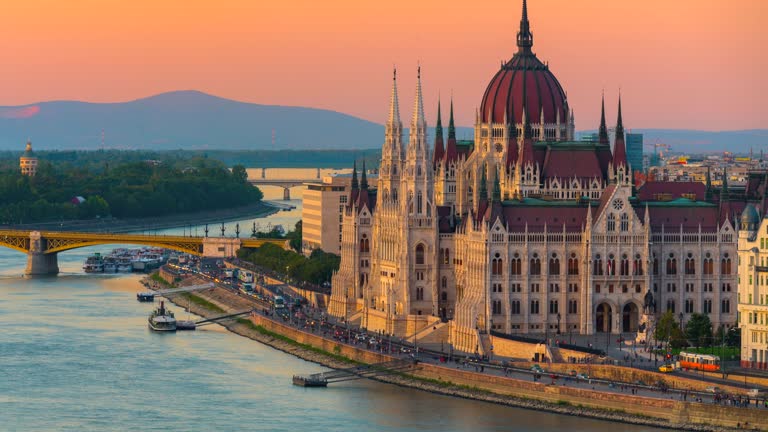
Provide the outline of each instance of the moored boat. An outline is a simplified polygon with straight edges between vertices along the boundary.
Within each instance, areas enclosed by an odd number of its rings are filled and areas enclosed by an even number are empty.
[[[154,331],[165,332],[173,332],[177,330],[177,323],[173,313],[164,307],[164,301],[161,301],[160,306],[149,315],[148,322],[149,328]]]

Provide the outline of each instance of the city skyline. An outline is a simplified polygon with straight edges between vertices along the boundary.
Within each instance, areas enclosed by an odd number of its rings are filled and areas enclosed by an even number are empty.
[[[372,4],[335,1],[322,7],[303,1],[254,5],[247,1],[229,0],[212,9],[209,2],[182,3],[168,0],[160,5],[139,1],[126,4],[77,1],[65,5],[52,2],[11,4],[0,21],[0,47],[6,54],[6,66],[0,73],[0,106],[22,105],[51,100],[82,100],[92,102],[116,102],[137,99],[167,91],[193,89],[232,99],[263,104],[305,106],[335,110],[382,124],[386,118],[386,101],[393,64],[397,66],[404,96],[414,92],[417,62],[422,68],[426,116],[430,123],[436,116],[438,94],[444,101],[454,96],[458,125],[471,126],[488,76],[516,51],[515,36],[519,22],[519,1],[494,1],[482,8],[440,7],[434,2]],[[620,87],[629,127],[728,130],[766,127],[766,118],[758,102],[768,95],[768,84],[757,78],[768,62],[761,48],[768,44],[768,33],[757,25],[764,14],[755,2],[681,1],[668,4],[660,0],[632,2],[533,0],[528,4],[535,51],[563,81],[580,130],[597,128],[601,93],[605,90],[607,107],[615,107]],[[608,121],[613,124],[615,108],[608,108]]]

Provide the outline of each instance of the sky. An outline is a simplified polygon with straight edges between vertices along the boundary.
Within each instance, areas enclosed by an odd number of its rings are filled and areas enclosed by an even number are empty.
[[[174,90],[196,90],[246,102],[326,108],[383,124],[387,116],[393,64],[397,66],[402,117],[407,125],[411,113],[417,67],[420,63],[428,123],[434,123],[438,97],[446,102],[453,94],[458,124],[471,127],[485,88],[501,64],[514,54],[522,0],[385,0],[4,0],[0,17],[0,106],[21,105],[50,100],[80,100],[94,102],[122,102]],[[615,102],[621,89],[624,121],[626,127],[719,130],[768,128],[768,5],[764,0],[528,0],[534,50],[561,82],[575,111],[577,129],[592,129],[598,126],[601,91],[605,90],[609,124],[615,122]]]

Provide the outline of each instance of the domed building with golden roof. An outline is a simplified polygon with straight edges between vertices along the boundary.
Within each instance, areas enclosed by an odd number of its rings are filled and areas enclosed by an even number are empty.
[[[38,164],[38,160],[33,151],[31,141],[27,140],[26,147],[24,153],[20,157],[19,162],[22,175],[26,175],[31,177],[35,176]]]
[[[564,335],[622,334],[629,340],[645,340],[653,331],[656,319],[668,310],[685,320],[693,313],[709,314],[714,328],[736,324],[736,220],[748,201],[754,202],[762,215],[768,206],[768,176],[751,178],[745,191],[736,196],[726,188],[715,194],[710,184],[651,182],[635,190],[627,157],[620,98],[618,103],[615,140],[612,150],[603,106],[597,141],[575,141],[574,112],[558,79],[533,51],[533,36],[524,0],[515,53],[490,80],[475,116],[474,141],[457,141],[451,101],[448,134],[444,140],[439,102],[433,148],[429,148],[419,72],[407,145],[403,141],[395,74],[376,189],[354,182],[343,218],[340,268],[333,278],[329,313],[370,330],[454,348],[469,353],[507,355],[507,342],[517,335],[544,340],[564,339]]]

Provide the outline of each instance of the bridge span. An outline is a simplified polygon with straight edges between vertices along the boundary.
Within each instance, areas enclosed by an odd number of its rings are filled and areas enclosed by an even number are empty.
[[[316,178],[298,179],[267,179],[266,174],[266,168],[261,168],[261,177],[257,179],[248,179],[249,183],[256,186],[274,186],[284,188],[283,197],[284,200],[290,200],[290,189],[302,185],[303,183],[315,180],[319,180],[321,176],[320,168],[316,168]]]
[[[194,237],[163,235],[117,234],[76,232],[38,231],[0,230],[0,246],[9,248],[28,254],[25,275],[54,275],[59,273],[57,257],[58,252],[84,247],[105,244],[133,244],[160,247],[205,257],[233,257],[240,248],[253,248],[269,243],[285,246],[286,239],[214,237]]]

